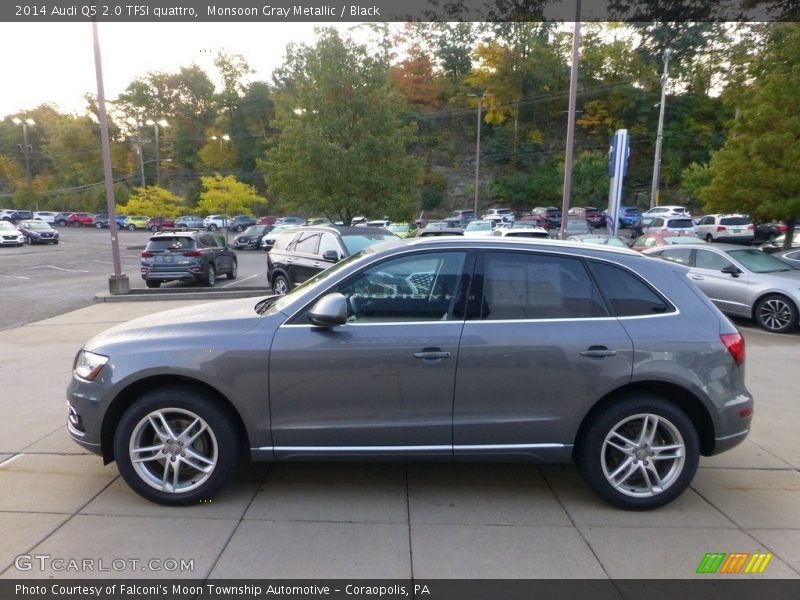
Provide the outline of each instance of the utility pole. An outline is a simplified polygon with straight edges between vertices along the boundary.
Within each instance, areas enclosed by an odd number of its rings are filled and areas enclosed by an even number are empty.
[[[35,126],[35,122],[32,118],[22,119],[14,117],[12,120],[14,124],[21,125],[23,129],[23,142],[22,146],[18,145],[18,147],[23,152],[26,171],[27,191],[30,212],[38,211],[38,201],[34,207],[34,202],[32,190],[30,162],[29,159],[29,154],[33,147],[28,143],[27,128],[28,125]]]
[[[665,112],[666,89],[668,81],[668,72],[669,58],[671,54],[671,49],[666,49],[663,55],[664,67],[661,82],[662,87],[657,135],[650,200],[650,209],[658,204],[659,185],[660,181],[661,153],[663,137],[663,129]]]
[[[470,94],[467,96],[476,97],[478,102],[477,121],[476,146],[475,171],[475,181],[474,185],[475,189],[474,198],[474,219],[477,220],[480,218],[478,212],[479,188],[480,151],[481,128],[482,116],[482,102],[486,94],[482,93],[483,94]]]
[[[576,20],[574,24],[572,51],[572,58],[568,107],[568,118],[563,188],[561,225],[559,239],[566,239],[567,233],[568,214],[571,189],[575,119],[578,72],[579,52],[581,29],[580,15],[581,9],[581,0],[576,0]]]

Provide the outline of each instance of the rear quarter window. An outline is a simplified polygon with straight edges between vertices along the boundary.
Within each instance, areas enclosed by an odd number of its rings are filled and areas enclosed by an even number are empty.
[[[589,265],[600,289],[614,315],[618,317],[635,316],[649,316],[674,312],[675,308],[669,303],[647,283],[638,276],[625,269],[604,263],[590,261]]]

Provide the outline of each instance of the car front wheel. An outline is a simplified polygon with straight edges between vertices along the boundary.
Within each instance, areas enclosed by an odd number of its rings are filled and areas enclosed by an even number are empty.
[[[714,241],[713,237],[710,233],[708,234],[707,234],[705,239],[706,241],[706,242],[710,243]]]
[[[218,230],[218,226],[214,224],[211,224],[209,227],[209,231],[210,231],[214,232]]]
[[[130,231],[135,231],[136,228],[135,225],[131,224],[127,226],[127,229]]]
[[[586,481],[599,496],[614,506],[631,510],[650,510],[667,504],[679,496],[691,483],[699,463],[699,438],[694,425],[684,412],[661,396],[648,393],[636,393],[621,397],[593,417],[593,421],[585,428],[576,453],[579,470]]]
[[[755,319],[759,326],[768,331],[775,333],[786,333],[796,329],[798,322],[798,310],[794,303],[787,297],[777,294],[771,294],[759,300],[755,307],[754,314]]]
[[[95,228],[97,229],[101,229],[103,228],[103,224],[99,222],[95,224]]]
[[[114,443],[115,458],[121,475],[133,490],[148,500],[169,505],[190,505],[208,499],[221,488],[235,471],[241,455],[241,447],[232,418],[206,395],[196,390],[173,387],[164,387],[147,392],[132,404],[123,415],[115,432]]]
[[[147,288],[160,288],[162,281],[158,280],[147,280],[145,281]]]

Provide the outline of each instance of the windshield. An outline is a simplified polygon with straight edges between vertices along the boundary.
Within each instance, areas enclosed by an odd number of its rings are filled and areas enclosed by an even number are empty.
[[[388,226],[388,230],[394,233],[404,233],[408,232],[410,228],[409,224],[393,224]]]
[[[30,229],[41,230],[47,230],[51,229],[49,225],[47,223],[38,221],[29,221],[28,225]]]
[[[357,235],[343,235],[341,239],[350,256],[356,254],[368,247],[381,242],[398,239],[397,236],[389,232],[385,234],[381,233]]]
[[[740,250],[734,250],[727,253],[737,260],[749,270],[755,273],[766,273],[792,271],[792,268],[785,263],[774,257],[760,250],[752,249],[744,249]]]
[[[16,229],[13,225],[9,223],[4,221],[0,221],[0,230],[16,230]]]
[[[589,229],[587,225],[586,220],[581,218],[582,219],[569,219],[567,222],[567,230],[584,230]]]
[[[272,230],[272,226],[249,226],[243,233],[243,235],[257,235],[268,232]]]

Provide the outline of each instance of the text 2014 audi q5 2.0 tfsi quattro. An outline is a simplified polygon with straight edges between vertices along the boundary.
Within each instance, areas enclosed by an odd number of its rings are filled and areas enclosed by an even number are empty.
[[[284,296],[227,301],[165,312],[117,326],[89,341],[77,354],[68,390],[70,435],[82,446],[116,463],[126,482],[143,497],[166,504],[189,504],[212,496],[233,473],[243,453],[265,461],[360,458],[423,460],[576,462],[589,485],[607,502],[629,509],[650,509],[669,503],[691,483],[701,455],[713,455],[739,444],[749,431],[753,402],[744,384],[744,341],[738,331],[685,276],[685,267],[640,256],[627,250],[539,240],[437,238],[382,243],[331,267]]]

